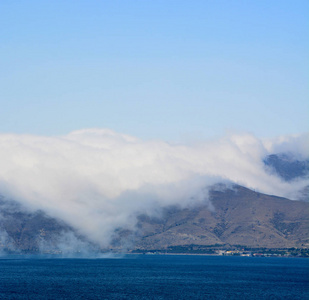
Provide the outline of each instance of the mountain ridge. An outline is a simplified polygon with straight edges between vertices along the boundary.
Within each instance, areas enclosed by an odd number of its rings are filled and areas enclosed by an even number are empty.
[[[214,245],[242,245],[248,247],[284,248],[293,247],[308,247],[307,229],[309,225],[309,203],[295,201],[279,197],[261,194],[240,186],[234,186],[234,188],[223,191],[212,190],[210,198],[215,210],[209,210],[209,204],[204,204],[191,208],[165,208],[161,218],[153,218],[146,215],[139,216],[137,225],[138,233],[135,243],[134,249],[166,249],[171,246],[181,246],[194,244],[207,246]]]
[[[266,195],[235,184],[227,186],[218,184],[210,188],[208,199],[187,207],[173,206],[160,208],[158,214],[137,214],[135,228],[117,228],[114,232],[110,245],[103,249],[85,236],[80,234],[77,230],[62,220],[49,216],[47,212],[39,211],[31,211],[15,201],[0,197],[0,252],[45,253],[51,253],[105,251],[133,251],[164,250],[177,247],[187,247],[191,245],[197,245],[197,247],[226,247],[240,245],[244,247],[285,248],[294,247],[307,249],[309,245],[308,229],[309,225],[309,202],[291,200],[273,195]],[[291,156],[284,154],[273,154],[264,159],[265,167],[274,172],[284,180],[291,181],[301,178],[307,178],[309,162],[296,160]],[[308,194],[304,193],[304,199],[308,200]],[[289,176],[284,175],[289,172]]]

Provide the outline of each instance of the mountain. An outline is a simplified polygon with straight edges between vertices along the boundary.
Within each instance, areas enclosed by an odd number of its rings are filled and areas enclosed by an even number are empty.
[[[302,160],[297,159],[296,156],[290,153],[281,153],[269,155],[264,159],[265,168],[266,167],[270,173],[274,173],[286,181],[289,182],[293,181],[293,180],[309,178],[309,160],[302,159]],[[299,191],[298,200],[305,201],[309,201],[309,184],[303,188],[303,189]]]
[[[160,217],[153,217],[142,215],[138,217],[137,230],[134,246],[134,250],[165,249],[178,246],[188,246],[192,245],[207,246],[239,245],[248,247],[261,248],[272,248],[309,247],[308,231],[309,225],[309,203],[298,201],[294,201],[283,198],[261,194],[240,186],[234,186],[233,188],[223,189],[213,188],[210,192],[210,198],[213,208],[209,210],[209,204],[205,203],[198,206],[183,209],[175,207],[165,208]]]
[[[291,181],[298,178],[309,177],[309,160],[298,160],[294,155],[287,153],[280,153],[278,154],[274,154],[267,156],[264,160],[265,165],[270,168],[269,170],[274,172],[286,181]]]
[[[141,251],[174,249],[178,247],[182,252],[186,252],[190,247],[205,248],[217,247],[226,248],[236,246],[256,248],[309,248],[309,238],[308,234],[309,222],[309,202],[303,201],[296,201],[260,193],[238,185],[227,187],[219,184],[210,189],[208,199],[203,202],[183,208],[179,206],[165,207],[160,209],[159,213],[148,215],[144,214],[136,216],[136,223],[135,230],[119,228],[114,232],[111,245],[104,251]],[[43,211],[31,211],[17,202],[0,197],[0,251],[30,253],[60,253],[102,251],[99,246],[88,241],[87,237],[81,235],[73,228],[62,220],[53,218]],[[274,172],[286,181],[292,181],[299,178],[307,178],[309,174],[308,168],[309,160],[298,160],[290,154],[274,154],[267,156],[264,160],[265,165],[269,172]],[[309,187],[303,191],[303,198],[308,201],[309,195]]]
[[[61,220],[50,217],[45,212],[38,210],[33,212],[14,201],[0,197],[0,250],[8,252],[35,253],[42,252],[46,253],[69,252],[75,249],[75,244],[83,245],[83,243],[88,244],[85,238],[78,235],[73,228]]]
[[[232,246],[238,245],[257,248],[285,248],[296,247],[307,248],[309,244],[308,230],[309,226],[309,202],[294,201],[279,197],[262,194],[237,185],[228,188],[216,184],[209,193],[210,205],[208,201],[187,208],[173,207],[164,208],[158,216],[141,215],[137,217],[136,231],[121,229],[117,230],[110,249],[121,251],[125,248],[131,250],[138,250],[167,249],[173,247],[184,247],[195,245],[203,247],[215,246]],[[2,198],[0,202],[1,213],[0,224],[0,248],[10,250],[35,253],[39,252],[54,253],[72,250],[79,251],[85,247],[93,249],[99,249],[87,241],[86,237],[79,236],[74,229],[60,220],[50,217],[42,211],[30,212],[15,202],[5,200]]]

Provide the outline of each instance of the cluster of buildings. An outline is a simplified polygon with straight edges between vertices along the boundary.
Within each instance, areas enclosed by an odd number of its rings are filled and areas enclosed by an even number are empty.
[[[231,256],[252,256],[252,253],[247,251],[231,250],[216,250],[216,254],[218,255]],[[255,254],[254,252],[253,256]]]

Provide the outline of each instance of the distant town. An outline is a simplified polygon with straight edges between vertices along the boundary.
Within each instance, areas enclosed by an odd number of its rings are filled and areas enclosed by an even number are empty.
[[[177,254],[200,255],[206,255],[229,256],[256,257],[309,257],[309,248],[280,248],[276,249],[270,248],[249,248],[219,249],[209,248],[198,246],[193,245],[188,247],[186,246],[180,246],[170,247],[165,250],[146,250],[139,249],[131,251],[130,253],[143,254]]]
[[[309,258],[309,248],[279,248],[275,249],[271,248],[261,248],[231,247],[231,249],[218,249],[207,246],[193,245],[188,246],[173,246],[166,249],[155,249],[151,250],[147,249],[139,249],[123,251],[119,251],[119,249],[107,249],[91,253],[88,253],[89,255],[106,254],[122,255],[129,254],[158,255],[200,255],[223,256],[257,257],[296,257]],[[64,256],[67,254],[59,249],[52,249],[41,251],[38,249],[30,251],[25,250],[21,251],[6,248],[2,248],[1,253],[7,255],[49,255]],[[70,255],[83,255],[84,251],[77,251],[70,252]]]

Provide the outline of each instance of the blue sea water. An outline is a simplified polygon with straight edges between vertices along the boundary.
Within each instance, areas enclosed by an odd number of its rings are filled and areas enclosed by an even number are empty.
[[[0,299],[294,299],[309,299],[309,260],[301,258],[265,258],[243,257],[198,256],[184,255],[129,255],[122,258],[88,259],[73,258],[69,259],[27,259],[23,257],[0,259]]]

